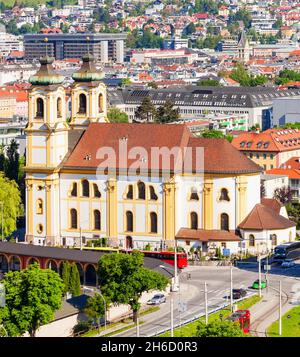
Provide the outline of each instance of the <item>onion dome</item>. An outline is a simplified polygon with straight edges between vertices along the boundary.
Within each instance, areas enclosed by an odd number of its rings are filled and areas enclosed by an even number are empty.
[[[92,54],[88,53],[88,54],[84,55],[82,59],[82,64],[81,68],[77,71],[73,73],[72,78],[77,82],[86,82],[99,81],[103,79],[104,78],[104,74],[103,72],[96,69],[94,61],[94,57]]]
[[[54,58],[46,56],[40,58],[40,64],[41,64],[40,68],[37,73],[33,75],[29,78],[29,82],[33,85],[55,85],[63,83],[65,77],[61,75],[55,72],[54,72],[52,64],[54,60]]]

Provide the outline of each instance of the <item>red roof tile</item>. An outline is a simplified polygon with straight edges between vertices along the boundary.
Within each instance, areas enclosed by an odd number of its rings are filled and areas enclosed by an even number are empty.
[[[196,229],[184,228],[180,228],[175,237],[177,239],[194,239],[199,240],[205,242],[213,241],[218,242],[218,241],[222,242],[227,241],[240,241],[241,237],[238,235],[236,231],[214,230]]]
[[[243,221],[239,224],[238,228],[245,230],[257,230],[280,229],[284,229],[292,227],[297,224],[282,216],[269,207],[265,205],[261,204],[256,204],[252,210]]]

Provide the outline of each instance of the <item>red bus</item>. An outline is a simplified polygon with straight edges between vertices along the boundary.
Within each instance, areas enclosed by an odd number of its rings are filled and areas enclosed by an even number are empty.
[[[174,259],[175,261],[175,253],[171,251],[149,251],[137,250],[144,254],[145,257],[149,257],[159,259],[163,262],[167,263],[174,266],[175,264]],[[188,261],[187,254],[183,252],[177,252],[177,266],[180,270],[188,266]],[[130,253],[131,252],[135,250],[122,250],[122,252]]]
[[[150,257],[159,259],[164,262],[174,266],[175,264],[175,252],[165,251],[160,251],[162,252],[156,251],[141,251],[144,255],[146,257]],[[177,252],[177,266],[180,270],[188,266],[188,263],[187,254],[182,252]]]
[[[229,320],[233,322],[236,322],[240,324],[240,328],[242,329],[244,333],[249,333],[250,329],[250,311],[248,310],[237,310],[237,311],[227,318],[227,320]]]

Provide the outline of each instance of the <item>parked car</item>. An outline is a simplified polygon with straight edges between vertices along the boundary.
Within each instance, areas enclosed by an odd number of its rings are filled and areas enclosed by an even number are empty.
[[[166,302],[166,298],[164,294],[158,294],[154,295],[150,300],[148,300],[147,304],[152,305],[157,305],[163,303],[165,303]]]
[[[239,299],[246,296],[247,295],[247,291],[244,289],[233,289],[232,291],[233,297],[233,299]]]
[[[295,266],[295,264],[294,260],[290,259],[286,259],[282,262],[281,267],[285,268],[289,268]]]
[[[259,281],[258,279],[254,281],[252,285],[252,288],[255,289],[259,289]],[[263,289],[267,287],[267,285],[266,281],[262,280],[261,281],[261,289]]]

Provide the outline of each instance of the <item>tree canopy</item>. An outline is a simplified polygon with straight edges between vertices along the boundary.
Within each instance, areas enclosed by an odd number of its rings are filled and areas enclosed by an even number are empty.
[[[158,123],[168,123],[173,122],[178,120],[180,116],[179,109],[180,108],[174,108],[174,103],[169,99],[167,99],[163,105],[159,107],[158,108],[156,112],[156,117],[155,121]]]
[[[233,322],[225,320],[226,321],[215,321],[206,325],[202,322],[201,321],[197,327],[196,337],[241,337],[245,336],[239,325]]]
[[[244,66],[240,63],[238,63],[235,68],[230,75],[230,78],[241,84],[243,86],[250,86],[252,87],[256,86],[263,85],[267,82],[267,77],[266,77],[262,75],[253,76],[248,73]]]
[[[119,108],[113,107],[109,109],[107,116],[110,122],[115,123],[128,123],[128,115],[124,112],[122,112]]]
[[[134,314],[134,320],[136,321],[140,307],[140,303],[139,300],[144,292],[147,292],[154,289],[159,290],[164,290],[168,283],[167,278],[160,274],[143,267],[143,254],[139,252],[133,252],[130,254],[117,253],[107,254],[101,257],[98,264],[98,272],[99,284],[101,287],[101,292],[107,300],[117,304],[126,304],[130,306]]]
[[[136,108],[135,115],[138,120],[144,122],[150,122],[156,119],[156,108],[151,99],[149,96],[145,96],[142,101],[141,105]]]
[[[49,269],[41,269],[36,263],[31,265],[24,270],[5,273],[3,281],[6,291],[6,303],[5,307],[0,308],[0,324],[3,324],[9,336],[19,336],[27,332],[34,338],[36,332],[41,325],[49,323],[54,318],[54,312],[60,308],[62,295],[63,285],[62,281],[57,273]]]
[[[20,208],[21,201],[20,192],[17,185],[15,181],[10,180],[0,173],[0,200],[3,204],[3,229],[4,237],[9,236],[12,232],[16,230],[16,221],[21,213],[21,206]],[[0,228],[2,225],[2,221],[1,217],[2,213],[2,204],[0,204]]]

